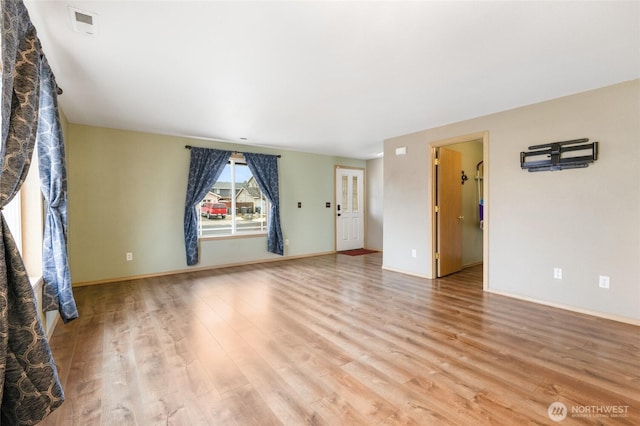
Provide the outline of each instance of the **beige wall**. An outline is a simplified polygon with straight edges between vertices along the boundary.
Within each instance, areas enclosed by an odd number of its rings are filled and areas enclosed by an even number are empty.
[[[368,160],[366,163],[366,195],[367,215],[366,248],[374,250],[382,250],[383,244],[383,158]]]
[[[69,184],[69,247],[71,274],[74,284],[187,270],[183,238],[184,204],[190,152],[183,147],[189,145],[283,155],[279,162],[282,231],[291,244],[285,247],[285,256],[301,256],[334,251],[334,209],[324,207],[326,202],[334,202],[334,166],[338,164],[365,168],[365,161],[286,151],[280,151],[184,138],[70,124],[68,128],[67,148]],[[200,262],[196,267],[203,268],[280,258],[266,251],[266,236],[254,238],[206,240],[201,242]],[[127,262],[124,255],[132,251],[135,260]],[[297,201],[302,202],[302,209],[297,208]]]
[[[485,169],[488,179],[488,281],[488,290],[605,316],[639,322],[640,316],[640,150],[640,79],[616,85],[386,140],[384,158],[384,268],[430,277],[432,270],[430,252],[432,214],[401,208],[404,195],[410,192],[420,206],[428,206],[429,168],[426,164],[430,144],[464,135],[488,131],[488,162]],[[600,159],[588,168],[551,172],[529,173],[520,168],[519,153],[531,145],[583,137],[600,142]],[[611,287],[608,291],[598,287],[598,275],[611,276]],[[563,267],[564,280],[553,279],[553,267]],[[407,156],[395,156],[395,147],[407,146]],[[419,247],[417,259],[410,258],[412,247]]]

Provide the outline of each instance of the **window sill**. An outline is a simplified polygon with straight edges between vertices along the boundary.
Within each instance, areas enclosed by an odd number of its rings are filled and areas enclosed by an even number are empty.
[[[199,240],[204,241],[224,240],[233,239],[259,238],[268,236],[266,232],[261,232],[259,233],[247,233],[231,235],[207,236],[203,236],[199,237]]]
[[[43,280],[42,276],[30,276],[29,278],[34,292],[39,290],[42,288],[43,284]]]

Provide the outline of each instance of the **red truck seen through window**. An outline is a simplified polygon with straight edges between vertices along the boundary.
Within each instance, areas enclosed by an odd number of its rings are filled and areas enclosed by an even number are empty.
[[[227,206],[222,203],[204,203],[201,207],[201,216],[205,216],[210,219],[211,218],[219,217],[223,219],[227,216]]]

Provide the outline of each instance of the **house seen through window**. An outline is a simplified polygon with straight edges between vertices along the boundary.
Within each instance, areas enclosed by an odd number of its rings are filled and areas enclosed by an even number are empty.
[[[249,168],[244,162],[243,158],[234,156],[230,160],[217,181],[199,204],[199,237],[237,235],[257,233],[266,233],[268,220],[269,203],[259,187]]]

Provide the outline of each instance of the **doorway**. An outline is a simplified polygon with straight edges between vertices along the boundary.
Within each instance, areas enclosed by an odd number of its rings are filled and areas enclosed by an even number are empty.
[[[444,276],[458,271],[466,267],[484,264],[483,273],[483,288],[488,288],[488,148],[488,132],[483,132],[436,142],[430,144],[431,178],[432,231],[433,239],[432,244],[433,278]]]
[[[435,198],[434,215],[436,224],[435,228],[436,250],[435,258],[437,267],[435,275],[439,278],[462,270],[463,244],[463,202],[462,185],[465,181],[460,178],[465,175],[462,166],[462,152],[446,147],[435,147]]]
[[[343,251],[364,248],[364,170],[336,167],[335,172],[335,187],[336,191],[335,195],[336,217],[336,251]]]

